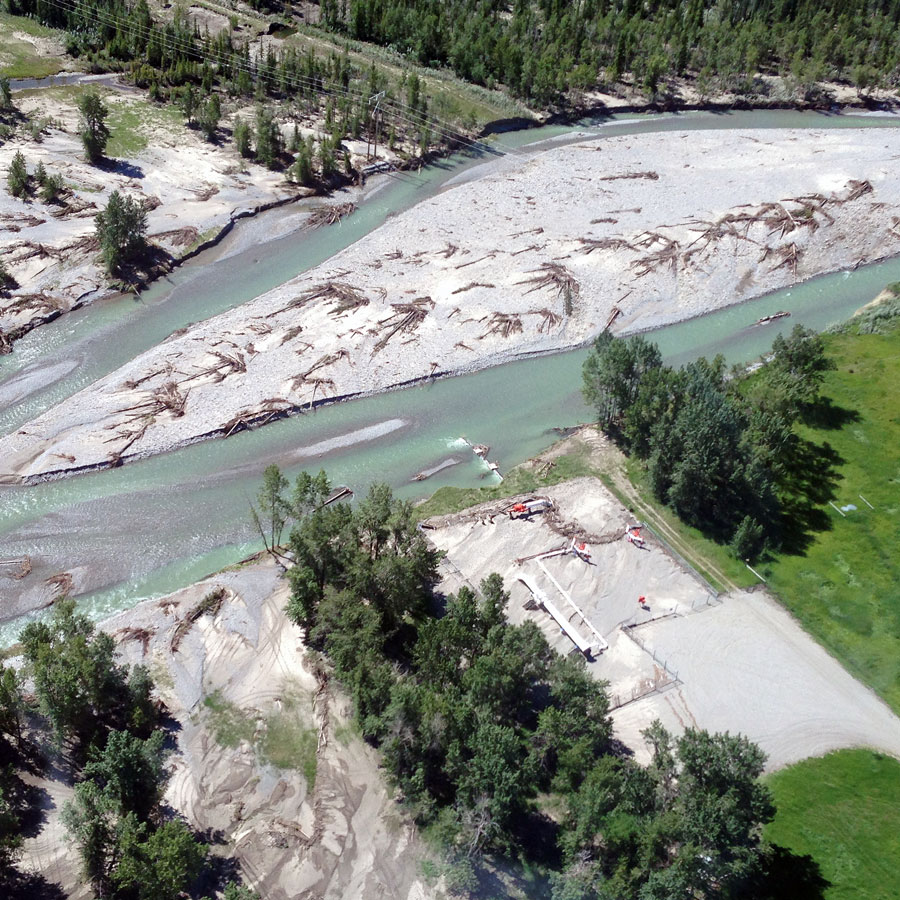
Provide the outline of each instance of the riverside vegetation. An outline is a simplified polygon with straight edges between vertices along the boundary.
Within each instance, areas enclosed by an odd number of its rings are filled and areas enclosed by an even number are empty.
[[[418,530],[411,505],[394,498],[387,486],[375,485],[358,505],[327,503],[332,489],[325,473],[299,475],[293,489],[275,465],[267,468],[253,517],[270,552],[285,564],[292,591],[286,613],[305,630],[308,644],[323,653],[352,700],[361,734],[381,751],[382,764],[411,815],[443,853],[448,884],[460,895],[476,890],[485,871],[511,857],[538,869],[547,890],[558,900],[582,898],[777,897],[777,877],[791,856],[762,840],[762,827],[774,814],[768,789],[759,781],[765,755],[746,738],[691,729],[676,739],[657,723],[643,733],[652,751],[652,764],[641,768],[613,738],[608,698],[602,684],[589,677],[581,657],[562,657],[550,648],[534,623],[510,625],[503,612],[509,597],[498,574],[484,580],[479,593],[465,587],[448,598],[434,595],[439,557]],[[797,877],[816,890],[818,873],[807,871]]]
[[[33,694],[24,694],[22,674],[0,663],[0,884],[11,897],[45,896],[51,888],[40,875],[20,873],[15,866],[24,835],[32,836],[39,826],[41,790],[23,775],[59,772],[53,776],[74,783],[74,795],[62,809],[62,821],[81,858],[84,876],[97,896],[122,900],[173,900],[196,885],[207,866],[207,849],[184,822],[168,815],[161,801],[168,778],[164,712],[150,696],[154,685],[146,667],[117,664],[115,642],[75,610],[74,600],[58,600],[49,621],[29,623],[20,635],[25,662],[24,674]],[[243,886],[233,882],[225,889],[226,900],[259,900]]]
[[[737,368],[727,373],[723,358],[697,360],[677,370],[664,366],[657,346],[638,336],[622,341],[605,332],[598,337],[583,367],[584,397],[596,410],[600,427],[629,454],[645,463],[654,497],[672,507],[685,522],[730,545],[737,558],[757,558],[768,550],[801,551],[810,542],[810,531],[822,527],[819,505],[833,499],[838,458],[827,444],[817,445],[797,433],[796,424],[827,412],[828,404],[818,393],[826,372],[834,367],[818,334],[796,325],[789,338],[777,337],[769,361],[757,372],[749,374]]]

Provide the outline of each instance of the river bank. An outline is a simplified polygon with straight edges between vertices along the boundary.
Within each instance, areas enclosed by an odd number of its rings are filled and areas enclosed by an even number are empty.
[[[21,481],[111,465],[236,430],[326,401],[367,394],[441,375],[476,370],[528,354],[551,352],[584,344],[611,322],[614,332],[634,332],[699,315],[836,269],[847,268],[900,251],[900,190],[890,177],[899,137],[891,130],[806,131],[776,130],[593,137],[538,153],[516,153],[485,163],[320,266],[236,309],[200,323],[164,342],[0,441],[5,481]]]

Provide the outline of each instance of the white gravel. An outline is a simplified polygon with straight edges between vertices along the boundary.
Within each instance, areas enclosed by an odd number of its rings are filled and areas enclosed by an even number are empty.
[[[491,365],[529,352],[557,350],[578,345],[601,331],[615,306],[622,310],[614,331],[643,329],[690,317],[826,272],[900,251],[900,232],[893,220],[900,211],[900,182],[893,176],[900,135],[894,130],[675,132],[594,140],[523,156],[509,157],[484,169],[483,177],[454,187],[402,214],[325,263],[242,306],[201,323],[145,353],[0,442],[1,478],[10,481],[164,451],[230,427],[235,418],[296,407],[323,399],[379,391],[437,372],[457,372]],[[738,225],[739,234],[705,243],[702,224],[784,201],[785,209],[799,210],[797,198],[811,194],[830,200],[813,218],[817,226],[784,231],[769,221]],[[326,299],[303,303],[303,292],[331,280],[351,284],[370,302],[341,316]],[[562,291],[534,284],[537,269],[551,262],[563,264],[580,286],[568,309]],[[165,412],[153,399],[171,391],[187,399],[182,410]],[[628,246],[587,252],[580,240],[621,238]],[[224,379],[209,373],[219,353],[238,361]],[[870,181],[873,191],[845,203],[853,181]],[[792,246],[799,253],[795,267],[778,263]],[[498,316],[514,316],[508,337]],[[669,245],[672,260],[653,260]],[[412,302],[418,302],[422,315],[408,313]],[[621,178],[643,172],[657,177]]]

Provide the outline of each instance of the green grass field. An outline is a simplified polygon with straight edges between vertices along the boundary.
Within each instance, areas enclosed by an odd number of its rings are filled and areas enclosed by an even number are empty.
[[[838,406],[858,415],[836,428],[803,428],[803,436],[820,444],[826,440],[844,461],[837,467],[842,479],[837,483],[835,505],[857,507],[843,514],[825,505],[831,529],[814,533],[804,555],[783,555],[761,568],[770,585],[805,628],[846,665],[850,671],[875,689],[895,710],[900,713],[900,553],[900,373],[900,328],[887,335],[827,335],[828,352],[839,368],[828,375],[822,391]],[[872,510],[859,495],[873,505]]]
[[[770,840],[800,856],[812,856],[830,887],[824,893],[825,900],[896,900],[900,892],[900,761],[864,750],[848,750],[830,754],[826,757],[806,760],[769,777],[768,782],[773,792],[778,812],[765,833]]]
[[[40,25],[29,18],[0,13],[0,72],[8,78],[39,78],[55,74],[63,70],[64,66],[74,67],[75,61],[58,57],[51,58],[41,55],[34,45],[20,36],[24,34],[40,38],[54,38],[61,41],[62,33]]]

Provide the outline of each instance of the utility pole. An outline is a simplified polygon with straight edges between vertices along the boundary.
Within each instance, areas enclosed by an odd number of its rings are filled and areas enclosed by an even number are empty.
[[[368,105],[371,110],[374,102],[374,108],[372,112],[374,139],[374,152],[372,156],[377,159],[378,123],[378,119],[380,111],[380,105],[381,101],[385,96],[385,91],[381,91],[369,98]],[[368,139],[367,142],[367,158],[371,158],[369,154]]]

